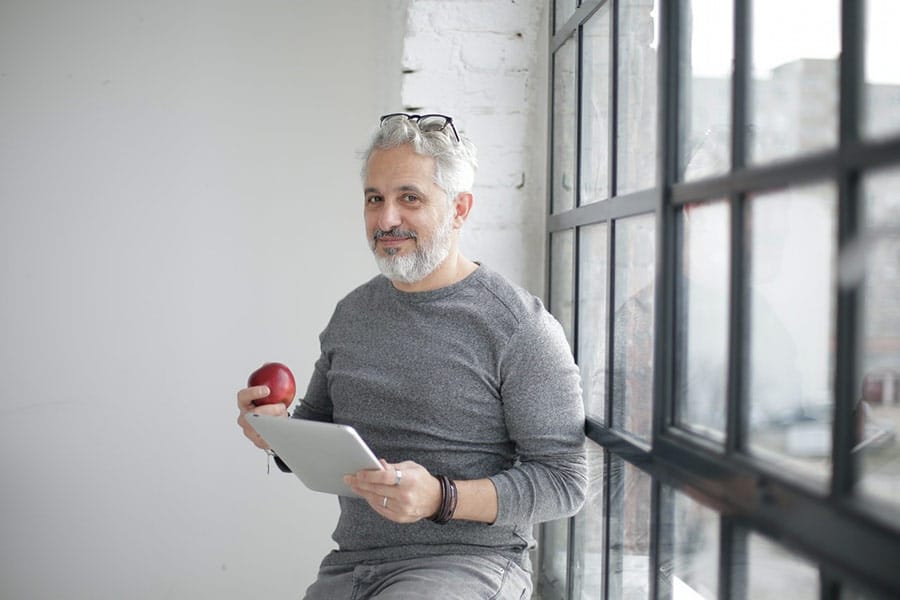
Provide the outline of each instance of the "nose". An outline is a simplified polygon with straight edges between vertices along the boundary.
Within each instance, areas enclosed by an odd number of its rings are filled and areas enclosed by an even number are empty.
[[[385,200],[382,204],[378,217],[378,228],[384,231],[387,231],[399,226],[402,222],[399,208],[396,203],[390,200]]]

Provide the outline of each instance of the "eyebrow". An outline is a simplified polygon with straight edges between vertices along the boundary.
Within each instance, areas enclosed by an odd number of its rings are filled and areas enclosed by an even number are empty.
[[[399,192],[414,192],[421,195],[424,195],[424,192],[417,186],[413,184],[405,184],[397,187],[394,191]],[[380,193],[379,189],[370,186],[365,188],[364,191],[365,194],[374,193]]]

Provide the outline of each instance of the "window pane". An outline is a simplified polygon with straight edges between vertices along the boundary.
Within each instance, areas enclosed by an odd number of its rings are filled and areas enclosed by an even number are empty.
[[[897,49],[897,39],[896,26],[900,19],[900,4],[895,0],[867,0],[865,8],[865,98],[863,124],[863,132],[870,136],[883,136],[900,132],[900,62],[896,61]]]
[[[613,425],[648,440],[651,434],[652,412],[654,294],[655,230],[655,217],[651,214],[616,221],[614,282],[615,292],[613,376]]]
[[[718,0],[689,0],[684,3],[681,22],[683,30],[680,66],[679,133],[679,171],[685,181],[728,172],[731,161],[731,91],[733,44],[733,2]]]
[[[581,203],[586,204],[606,199],[610,195],[609,184],[609,138],[610,70],[610,3],[607,2],[593,14],[583,27],[582,130],[582,144],[580,177],[581,185]]]
[[[652,188],[655,184],[656,162],[657,83],[658,14],[658,0],[633,0],[627,3],[618,3],[619,17],[619,59],[618,63],[617,176],[616,194],[620,195],[642,189]]]
[[[542,536],[540,545],[541,553],[541,585],[549,585],[551,590],[562,597],[567,596],[567,559],[568,537],[568,518],[544,523],[542,529]]]
[[[579,312],[578,361],[581,373],[586,415],[601,422],[606,422],[607,341],[607,276],[608,266],[607,235],[608,227],[606,222],[583,227],[580,232],[579,275]]]
[[[667,594],[662,592],[660,597],[700,599],[717,599],[719,560],[719,518],[718,513],[696,502],[686,495],[670,488],[663,488],[665,501],[662,513],[671,517],[671,526],[663,525],[663,530],[671,534],[671,540],[662,540],[671,558],[671,564],[661,564],[658,575],[661,590],[668,590]]]
[[[569,230],[551,233],[550,282],[550,311],[562,325],[570,345],[572,347],[574,318],[573,307],[573,268],[574,230]]]
[[[643,600],[648,599],[650,567],[649,557],[650,535],[651,478],[644,472],[615,456],[611,463],[610,485],[611,489],[610,528],[610,565],[609,598],[625,600]]]
[[[554,56],[553,119],[552,194],[552,212],[561,212],[575,207],[575,143],[576,109],[576,42],[574,37],[566,41]]]
[[[781,465],[790,465],[823,479],[830,471],[832,407],[832,357],[834,311],[835,217],[836,193],[834,186],[823,184],[758,195],[748,201],[747,228],[749,275],[746,301],[749,338],[746,390],[750,408],[749,439],[752,450]]]
[[[730,259],[730,210],[726,201],[716,201],[708,204],[686,205],[681,213],[678,231],[680,239],[680,272],[677,279],[675,415],[677,424],[720,441],[724,441],[727,406],[727,373],[729,314]]]
[[[840,0],[753,0],[752,5],[752,63],[749,106],[749,158],[758,163],[834,147],[837,140],[838,96],[838,57],[840,50]]]
[[[793,600],[819,600],[820,596],[819,574],[815,565],[789,551],[781,545],[758,534],[749,534],[748,539],[748,562],[747,593],[745,597],[749,599],[764,598],[789,598]]]
[[[577,5],[577,0],[555,0],[555,30],[559,30],[575,12]]]
[[[593,600],[602,597],[602,583],[604,548],[604,449],[592,441],[586,441],[589,484],[584,508],[576,515],[573,544],[574,552],[572,559],[573,577],[573,586],[572,597],[576,599]]]
[[[900,506],[900,447],[896,438],[900,423],[900,197],[897,192],[900,187],[900,168],[867,175],[863,184],[864,193],[862,234],[867,252],[863,257],[865,267],[861,301],[862,318],[859,372],[861,379],[857,388],[860,395],[857,426],[858,443],[856,450],[861,471],[859,485],[862,492]]]
[[[846,584],[841,587],[840,600],[896,600],[896,599],[868,589],[863,586],[854,584]]]

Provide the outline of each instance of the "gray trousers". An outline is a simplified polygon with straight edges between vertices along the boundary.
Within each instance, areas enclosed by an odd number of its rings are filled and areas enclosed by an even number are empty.
[[[440,555],[372,564],[321,566],[317,580],[306,591],[305,600],[421,600],[427,598],[470,600],[526,600],[531,597],[532,586],[530,573],[516,562],[499,556],[455,555]]]

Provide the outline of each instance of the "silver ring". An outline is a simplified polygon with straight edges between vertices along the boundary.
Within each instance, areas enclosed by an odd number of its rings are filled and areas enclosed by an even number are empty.
[[[388,497],[384,495],[382,505],[383,508],[387,508],[388,501]]]
[[[401,471],[396,469],[395,470],[395,480],[394,484],[395,486],[399,486],[402,480],[403,475]]]

